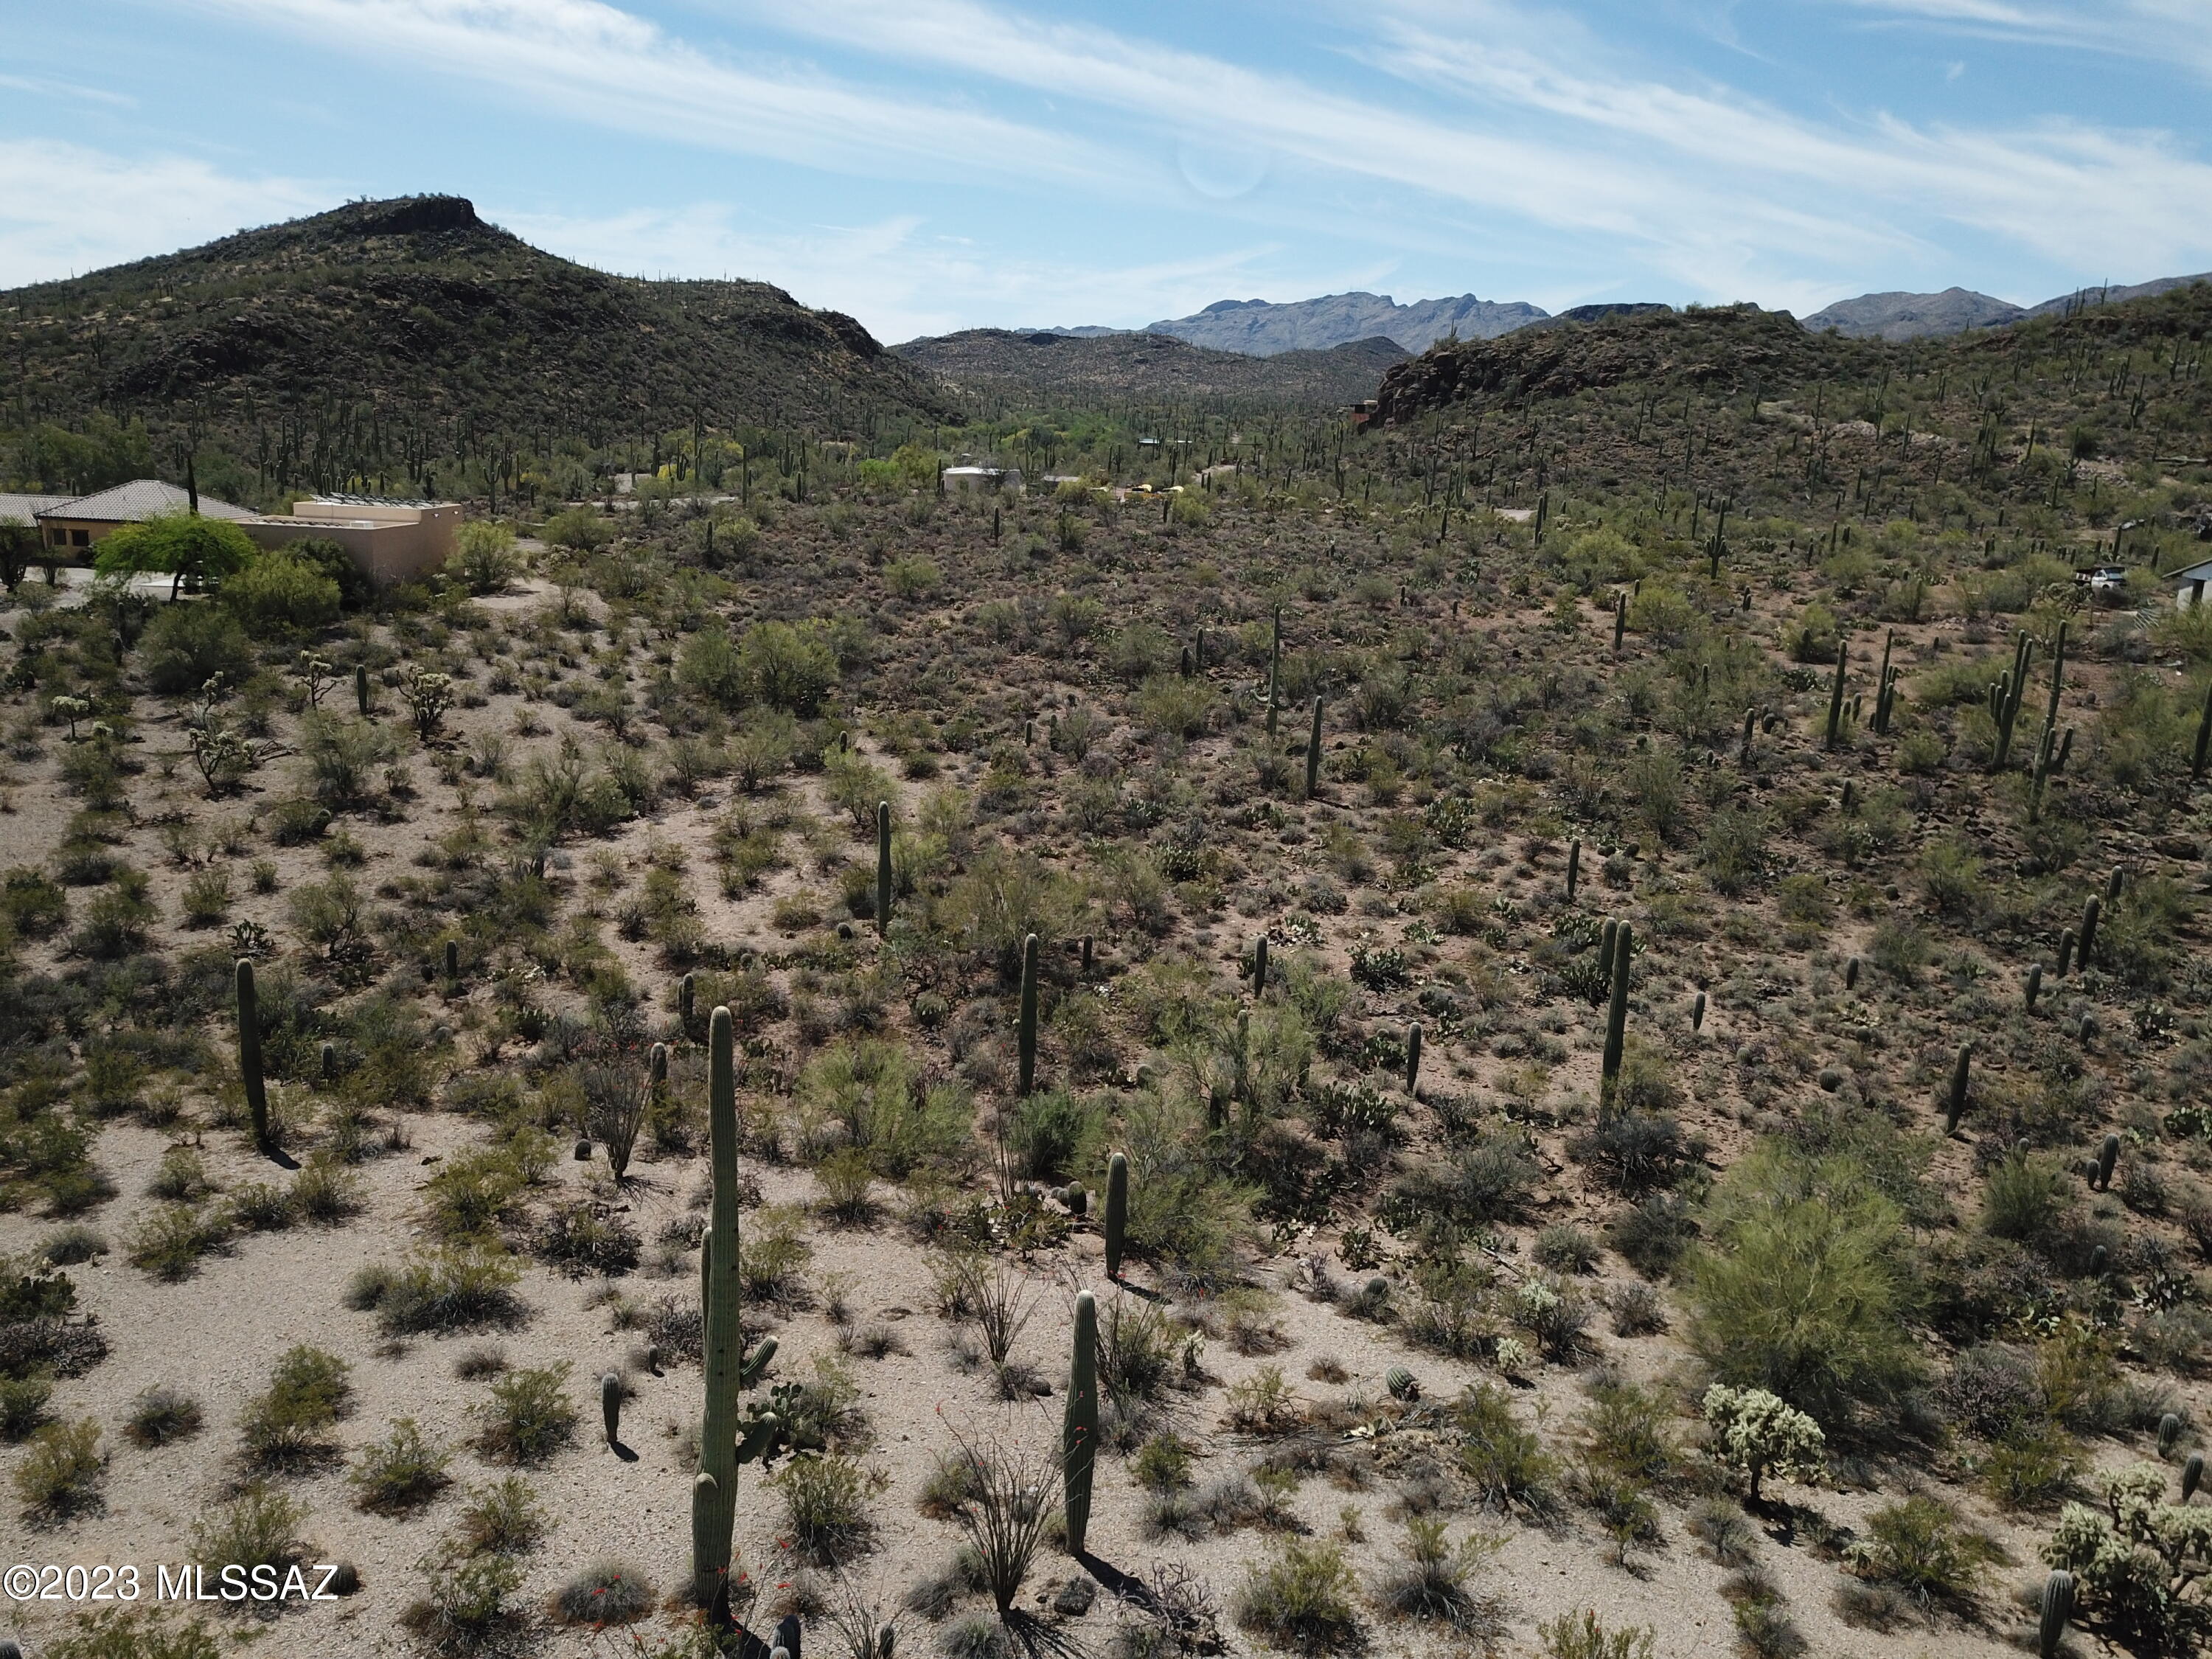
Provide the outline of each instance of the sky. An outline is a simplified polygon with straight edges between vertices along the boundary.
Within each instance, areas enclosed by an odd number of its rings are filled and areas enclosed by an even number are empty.
[[[0,0],[0,288],[73,274],[361,198],[448,191],[542,248],[625,274],[757,277],[856,317],[886,342],[969,326],[1139,325],[1227,298],[1286,301],[1361,289],[1411,300],[1468,293],[1558,309],[1599,301],[1752,301],[1804,314],[1859,292],[1963,286],[2028,304],[2085,286],[2212,270],[2212,0],[1127,0],[1115,6],[992,0]]]

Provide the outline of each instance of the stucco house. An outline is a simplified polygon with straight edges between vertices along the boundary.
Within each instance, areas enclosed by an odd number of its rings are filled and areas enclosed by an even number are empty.
[[[165,514],[192,511],[192,497],[184,488],[154,479],[137,479],[84,496],[64,499],[35,514],[44,545],[51,551],[73,556],[82,553],[89,563],[91,548],[122,526]],[[202,494],[197,501],[200,515],[244,523],[257,516],[249,510]]]

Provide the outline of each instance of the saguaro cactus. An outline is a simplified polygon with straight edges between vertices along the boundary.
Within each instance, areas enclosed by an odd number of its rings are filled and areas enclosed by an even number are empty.
[[[2063,979],[2069,975],[2075,952],[2077,940],[2074,929],[2063,929],[2060,938],[2056,971],[2057,976]]]
[[[239,1066],[256,1146],[265,1152],[270,1146],[266,1094],[263,1067],[256,985],[251,959],[241,957],[236,962],[235,980]]]
[[[619,1425],[623,1393],[622,1380],[617,1373],[609,1371],[600,1378],[600,1397],[605,1439],[611,1448],[619,1443]]]
[[[1317,694],[1311,702],[1311,724],[1305,759],[1305,787],[1308,799],[1313,798],[1317,790],[1320,762],[1323,701]]]
[[[1612,646],[1613,655],[1618,656],[1623,644],[1627,595],[1625,591],[1617,591]]]
[[[2041,987],[2043,968],[2040,962],[2031,965],[2025,981],[2024,994],[2026,1011],[2031,1014],[2034,1012]]]
[[[1091,1500],[1098,1429],[1098,1395],[1097,1378],[1097,1307],[1091,1291],[1081,1291],[1076,1297],[1072,1362],[1063,1424],[1062,1452],[1066,1528],[1070,1555],[1083,1556]]]
[[[1039,951],[1038,939],[1033,933],[1025,938],[1023,952],[1018,1009],[1018,1094],[1025,1097],[1033,1091],[1036,1069]]]
[[[2185,1463],[2181,1480],[2181,1500],[2185,1504],[2188,1503],[2201,1483],[2205,1465],[2204,1454],[2201,1451],[2192,1451]]]
[[[1695,994],[1692,1011],[1692,1033],[1701,1031],[1702,1024],[1707,1008],[1707,995],[1703,990]]]
[[[1582,848],[1580,837],[1571,840],[1566,868],[1565,893],[1567,901],[1571,903],[1574,901],[1578,884]]]
[[[1253,958],[1253,994],[1255,999],[1263,995],[1266,988],[1269,957],[1269,945],[1267,935],[1263,933],[1255,939]]]
[[[875,920],[879,938],[887,934],[892,897],[891,815],[888,801],[878,801],[876,813],[877,856]]]
[[[2101,1191],[2109,1191],[2121,1146],[2118,1134],[2107,1133],[2101,1143],[2096,1164],[2096,1188]]]
[[[2157,1429],[2157,1443],[2160,1457],[2169,1458],[2177,1443],[2183,1425],[2178,1413],[2167,1412],[2161,1416]]]
[[[1620,923],[1613,941],[1611,991],[1602,1060],[1601,1108],[1609,1112],[1613,1106],[1623,1058],[1631,962],[1632,954],[1632,926],[1626,921]]]
[[[371,696],[368,673],[365,664],[357,664],[354,672],[354,682],[359,716],[368,719],[371,712]]]
[[[1826,724],[1825,747],[1832,751],[1837,747],[1839,738],[1849,657],[1848,641],[1839,642]]]
[[[696,1014],[696,981],[694,974],[688,972],[683,975],[679,984],[679,1012],[682,1024],[687,1034],[692,1027]]]
[[[1273,624],[1271,641],[1267,708],[1266,732],[1272,738],[1277,734],[1279,702],[1279,666],[1281,650],[1281,615],[1279,606],[1273,611]]]
[[[1598,965],[1600,975],[1609,984],[1611,976],[1620,924],[1616,919],[1607,919],[1601,927]]]
[[[1104,1254],[1108,1279],[1119,1280],[1124,1250],[1128,1200],[1129,1171],[1126,1155],[1117,1151],[1109,1158],[1104,1217]]]
[[[2051,1571],[2047,1577],[2040,1595],[2038,1639],[2039,1659],[2055,1659],[2072,1612],[2075,1588],[2074,1574],[2063,1569]]]
[[[744,1363],[738,1274],[739,1226],[733,1020],[727,1006],[716,1006],[709,1021],[709,1130],[712,1193],[709,1228],[702,1246],[702,1359],[705,1394],[700,1444],[700,1469],[695,1483],[692,1516],[694,1589],[702,1606],[711,1601],[729,1571],[737,1492],[738,1395]]]
[[[2086,970],[2092,962],[2096,934],[2101,915],[2101,903],[2099,898],[2094,896],[2085,901],[2078,936],[2076,954],[2081,966]]]
[[[2205,775],[2209,762],[2212,762],[2212,684],[2208,684],[2204,705],[2192,750],[2191,781],[2202,781]]]
[[[1406,1085],[1408,1095],[1418,1097],[1418,1080],[1422,1049],[1422,1028],[1417,1021],[1408,1025],[1406,1039]]]
[[[1950,1079],[1946,1109],[1945,1130],[1946,1135],[1955,1133],[1967,1102],[1971,1071],[1972,1043],[1961,1043],[1957,1052]]]

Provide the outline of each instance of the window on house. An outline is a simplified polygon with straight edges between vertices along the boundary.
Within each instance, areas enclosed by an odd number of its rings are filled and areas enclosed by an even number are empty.
[[[90,539],[88,531],[79,529],[70,532],[71,544],[76,547],[88,547]]]

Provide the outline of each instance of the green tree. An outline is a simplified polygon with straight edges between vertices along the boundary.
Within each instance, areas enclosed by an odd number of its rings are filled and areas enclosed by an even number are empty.
[[[94,565],[100,575],[172,574],[172,599],[187,582],[196,588],[217,584],[246,566],[256,557],[257,546],[234,523],[190,514],[167,514],[125,526],[100,542]]]

